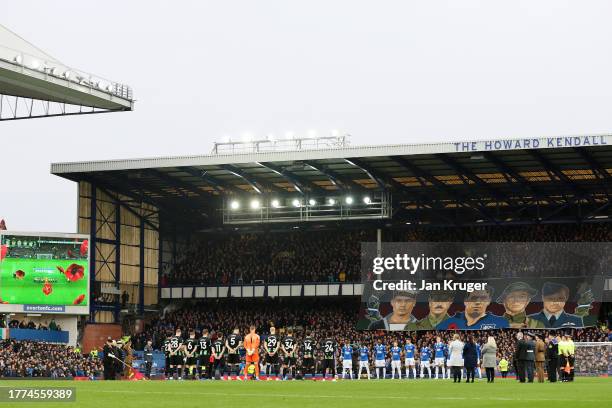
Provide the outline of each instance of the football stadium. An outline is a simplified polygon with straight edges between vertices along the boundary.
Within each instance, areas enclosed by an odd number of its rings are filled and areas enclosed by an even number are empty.
[[[51,163],[51,174],[76,185],[77,228],[73,231],[17,231],[0,219],[0,406],[35,406],[39,403],[72,402],[80,406],[233,406],[266,403],[288,406],[455,406],[476,407],[536,405],[541,406],[603,407],[612,406],[612,134],[580,134],[571,136],[465,140],[444,143],[352,145],[347,133],[215,142],[209,154]],[[132,87],[71,68],[0,25],[0,121],[133,111],[135,102]]]

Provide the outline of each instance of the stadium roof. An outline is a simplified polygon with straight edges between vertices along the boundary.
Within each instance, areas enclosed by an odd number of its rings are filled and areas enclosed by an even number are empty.
[[[215,214],[226,197],[303,195],[320,197],[345,194],[366,194],[377,190],[391,193],[393,204],[393,222],[456,224],[475,223],[573,222],[599,220],[607,215],[612,184],[612,134],[563,137],[474,141],[410,145],[360,146],[333,149],[169,157],[51,164],[51,172],[69,180],[94,182],[100,187],[148,202],[166,212],[203,226],[217,225]]]
[[[134,101],[131,88],[127,85],[104,79],[98,76],[70,67],[22,38],[0,24],[0,120],[8,120],[76,114],[94,113],[132,110]]]

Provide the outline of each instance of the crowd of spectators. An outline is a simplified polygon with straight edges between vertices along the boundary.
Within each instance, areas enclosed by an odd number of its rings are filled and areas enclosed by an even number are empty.
[[[203,240],[194,242],[176,256],[175,266],[168,265],[160,281],[162,286],[186,284],[232,284],[262,282],[268,283],[317,282],[355,282],[360,280],[361,242],[376,242],[376,230],[360,230],[301,231],[287,232],[213,235]],[[612,229],[608,223],[593,224],[556,224],[521,226],[445,227],[415,227],[397,230],[383,230],[383,241],[390,242],[604,242],[612,240]]]
[[[178,261],[164,280],[171,284],[191,283],[196,284],[225,284],[250,283],[255,281],[272,282],[320,282],[357,281],[360,275],[360,242],[365,241],[373,241],[376,235],[363,231],[321,231],[315,232],[255,234],[234,234],[211,237],[207,240],[195,242],[178,257]]]
[[[304,335],[305,330],[311,330],[316,341],[329,337],[333,338],[337,343],[364,344],[371,348],[380,337],[385,345],[390,345],[396,340],[402,345],[409,335],[418,348],[424,345],[432,346],[436,336],[440,336],[447,342],[456,331],[433,331],[401,332],[367,331],[355,329],[358,317],[356,312],[359,308],[358,300],[339,301],[332,298],[327,299],[275,300],[265,300],[228,299],[215,302],[203,302],[189,305],[148,322],[143,332],[133,337],[133,342],[137,350],[141,349],[147,340],[152,340],[154,348],[160,350],[165,338],[174,334],[176,329],[180,328],[186,337],[191,329],[199,335],[203,329],[208,329],[215,339],[217,331],[227,335],[236,327],[244,334],[251,323],[257,327],[258,333],[265,337],[273,324],[277,329],[277,334],[283,335],[289,327],[293,329],[298,340]],[[484,342],[489,335],[495,336],[498,346],[498,358],[504,357],[511,362],[514,354],[516,329],[485,331],[469,331],[478,342]],[[575,342],[599,342],[612,340],[612,332],[604,325],[571,330]],[[541,335],[546,336],[551,331],[541,330]]]
[[[101,360],[88,355],[86,357],[72,347],[61,344],[54,344],[42,342],[30,341],[2,340],[0,344],[0,377],[34,377],[65,378],[84,377],[95,378],[101,375],[103,369]]]
[[[7,323],[4,316],[0,315],[0,328],[16,328],[20,329],[41,330],[61,331],[62,329],[60,325],[56,323],[53,319],[49,322],[46,321],[37,323],[33,321],[12,319]]]

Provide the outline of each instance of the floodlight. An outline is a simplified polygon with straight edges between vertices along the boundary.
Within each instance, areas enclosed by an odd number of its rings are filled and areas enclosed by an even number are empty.
[[[366,204],[370,204],[371,202],[371,200],[369,196],[365,196],[363,199],[363,202]]]
[[[256,199],[255,199],[251,201],[250,204],[251,209],[255,209],[253,210],[259,209],[260,205],[260,201]]]
[[[271,202],[272,207],[274,208],[278,208],[280,207],[280,203],[278,199],[273,199]]]
[[[240,205],[241,204],[237,201],[235,200],[230,203],[230,206],[232,210],[236,210],[239,209]]]
[[[336,201],[334,200],[336,199],[330,198],[328,200],[328,205],[333,205],[331,206],[335,205]]]
[[[349,205],[353,204],[354,201],[352,196],[347,196],[345,199],[346,204]]]
[[[311,198],[310,200],[309,198],[309,205],[311,206],[315,206],[316,204],[316,200]]]
[[[300,207],[301,205],[301,203],[299,199],[293,199],[292,204],[295,207]]]

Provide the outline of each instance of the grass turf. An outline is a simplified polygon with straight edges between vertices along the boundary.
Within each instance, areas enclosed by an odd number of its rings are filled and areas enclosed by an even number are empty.
[[[56,305],[65,305],[72,306],[74,302],[80,295],[88,293],[88,262],[79,260],[14,259],[6,257],[0,264],[0,299],[11,304]],[[58,269],[57,265],[67,269],[73,262],[83,266],[85,270],[85,276],[76,282],[69,281]],[[42,291],[45,277],[49,279],[53,290],[47,295]],[[15,279],[12,275],[18,270],[25,271],[25,276],[22,280]],[[87,305],[89,296],[85,296],[84,300],[80,303],[81,307]],[[35,278],[39,278],[42,282],[34,282]]]
[[[0,387],[76,387],[76,406],[101,408],[120,407],[232,407],[249,405],[258,406],[270,405],[286,407],[369,407],[424,406],[428,408],[443,407],[516,407],[535,406],[539,408],[564,406],[573,408],[590,407],[604,408],[612,406],[612,378],[578,378],[574,383],[521,384],[512,379],[496,379],[495,384],[487,384],[485,379],[471,384],[454,384],[448,380],[370,380],[329,382],[295,381],[278,382],[274,381],[245,382],[233,381],[141,381],[137,382],[121,381],[72,382],[64,381],[0,381]],[[10,403],[2,402],[1,407],[41,407],[41,403]]]

